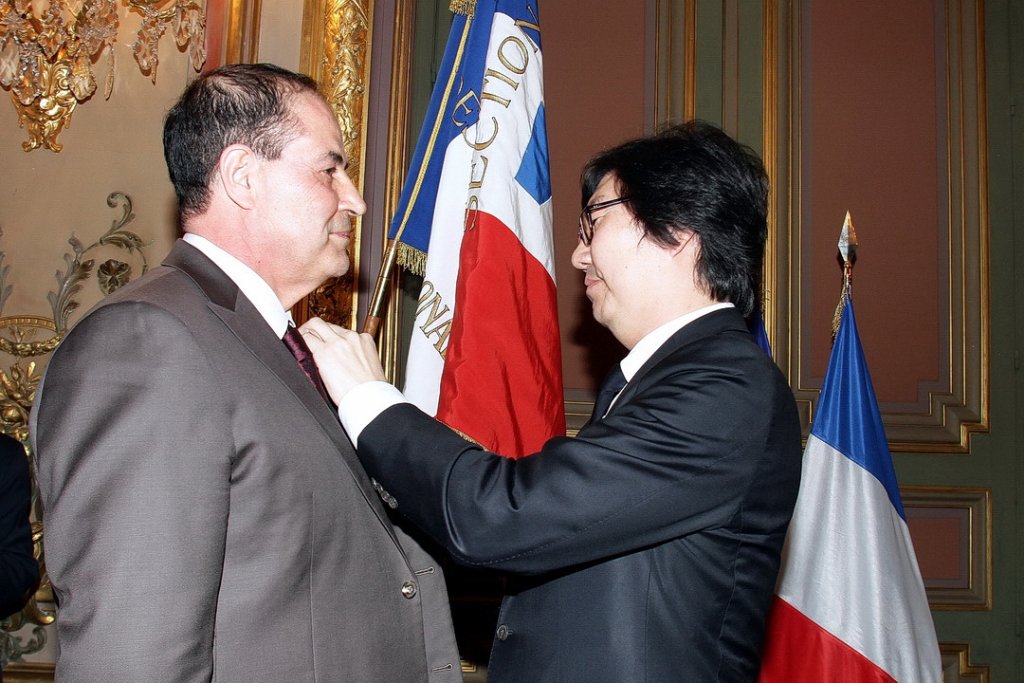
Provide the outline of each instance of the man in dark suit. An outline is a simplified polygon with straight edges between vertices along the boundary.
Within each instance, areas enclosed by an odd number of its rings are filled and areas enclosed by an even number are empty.
[[[0,432],[0,619],[8,617],[22,609],[37,586],[39,578],[39,566],[34,556],[30,522],[31,484],[28,460],[23,446],[18,440]]]
[[[489,668],[490,682],[753,681],[757,677],[764,624],[799,483],[801,454],[800,429],[793,396],[782,374],[750,337],[743,317],[753,313],[766,236],[767,178],[759,158],[711,125],[694,122],[605,151],[590,162],[583,174],[584,207],[572,263],[582,271],[594,317],[630,350],[603,388],[590,422],[573,438],[553,438],[535,455],[514,461],[487,452],[415,409],[384,381],[371,339],[313,320],[304,331],[367,471],[393,496],[398,510],[443,544],[458,562],[517,573],[502,606]]]
[[[301,368],[289,308],[326,279],[347,272],[352,218],[365,212],[365,204],[345,171],[347,161],[337,119],[311,79],[270,65],[230,65],[199,76],[168,114],[164,127],[165,153],[185,235],[160,267],[105,299],[76,325],[51,358],[32,413],[49,573],[59,602],[57,681],[72,683],[159,682],[278,683],[459,681],[461,677],[442,574],[429,554],[393,526],[330,406],[315,386],[315,368]]]

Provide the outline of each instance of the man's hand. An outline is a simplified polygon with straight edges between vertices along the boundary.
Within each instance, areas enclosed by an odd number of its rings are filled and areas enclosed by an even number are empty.
[[[338,405],[344,396],[357,385],[372,381],[387,381],[379,359],[375,343],[369,334],[355,332],[326,322],[319,318],[311,318],[299,328],[312,353],[326,387],[334,402]]]

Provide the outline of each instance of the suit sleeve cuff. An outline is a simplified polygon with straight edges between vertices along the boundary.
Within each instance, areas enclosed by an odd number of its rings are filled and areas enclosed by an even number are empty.
[[[408,402],[400,391],[388,382],[380,381],[374,381],[360,384],[348,392],[342,399],[338,406],[338,414],[343,427],[347,433],[354,446],[358,448],[358,438],[367,425],[387,409],[396,404]]]

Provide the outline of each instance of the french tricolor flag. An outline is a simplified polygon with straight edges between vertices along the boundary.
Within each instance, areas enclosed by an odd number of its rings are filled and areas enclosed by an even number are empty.
[[[852,299],[847,299],[824,381],[817,413],[805,450],[800,491],[786,543],[776,594],[766,633],[760,679],[761,683],[854,683],[877,682],[926,683],[942,681],[941,661],[935,631],[905,518],[890,452],[856,327]]]
[[[455,15],[443,61],[389,236],[399,243],[398,263],[424,276],[409,347],[404,393],[412,403],[487,448],[514,458],[537,451],[548,438],[565,432],[552,236],[551,195],[544,108],[540,24],[535,0],[454,0],[450,6]]]

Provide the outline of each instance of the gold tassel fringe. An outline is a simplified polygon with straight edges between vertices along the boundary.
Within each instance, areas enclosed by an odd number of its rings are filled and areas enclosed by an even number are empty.
[[[401,267],[422,277],[425,273],[427,254],[404,243],[399,243],[396,255],[396,263]]]
[[[849,301],[852,283],[852,263],[847,262],[844,264],[843,279],[843,284],[839,300],[836,307],[833,317],[831,335],[832,344],[834,344],[841,322],[842,314],[846,306]]]
[[[465,15],[465,16],[472,18],[475,12],[476,0],[451,0],[449,6],[450,11],[455,14]]]

